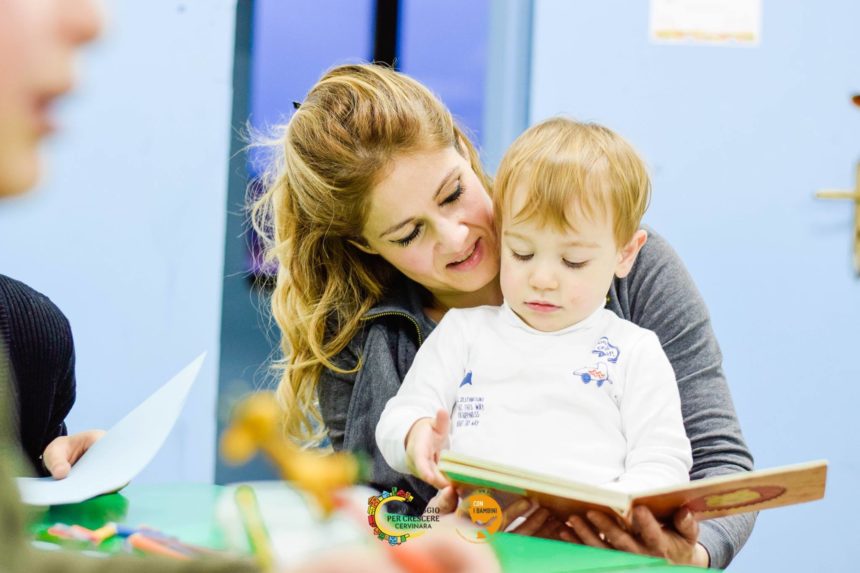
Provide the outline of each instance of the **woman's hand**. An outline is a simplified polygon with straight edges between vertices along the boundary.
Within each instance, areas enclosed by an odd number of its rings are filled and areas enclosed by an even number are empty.
[[[435,419],[423,418],[414,423],[407,435],[405,445],[411,471],[418,477],[428,483],[440,489],[450,485],[449,481],[441,473],[438,468],[438,460],[442,449],[445,445],[448,437],[450,422],[449,413],[440,409],[436,414]]]
[[[525,499],[521,499],[511,504],[503,510],[503,523],[505,527],[519,518],[525,518],[510,532],[522,535],[569,541],[577,539],[569,527],[556,518],[547,510],[543,508],[538,508],[533,511],[532,503]],[[449,486],[440,489],[437,493],[428,503],[428,509],[433,507],[432,511],[442,516],[453,513],[458,509],[459,495],[453,486]],[[463,512],[457,519],[468,518],[468,512]],[[561,535],[562,530],[567,532],[567,537],[563,539]]]
[[[442,515],[450,514],[455,512],[458,506],[459,497],[458,493],[453,486],[449,485],[439,490],[434,497],[429,500],[427,507],[434,513]]]
[[[61,436],[54,439],[45,449],[42,456],[43,463],[45,467],[55,479],[62,479],[67,476],[71,468],[85,452],[105,434],[105,430],[90,430],[67,436]]]
[[[535,508],[528,499],[521,499],[507,506],[503,511],[506,527],[519,518],[525,518],[515,528],[508,531],[514,534],[560,540],[563,532],[567,531],[569,540],[573,537],[569,530],[567,525],[556,518],[546,508],[540,507]]]
[[[697,542],[699,531],[698,524],[690,511],[686,509],[678,510],[673,519],[674,528],[666,526],[657,521],[649,509],[643,506],[634,507],[632,527],[628,530],[621,527],[612,516],[596,511],[588,511],[587,519],[577,516],[571,516],[567,522],[575,536],[570,535],[570,532],[562,530],[559,537],[564,540],[596,547],[616,549],[633,553],[657,556],[664,558],[675,564],[684,564],[709,567],[709,555],[703,546]]]

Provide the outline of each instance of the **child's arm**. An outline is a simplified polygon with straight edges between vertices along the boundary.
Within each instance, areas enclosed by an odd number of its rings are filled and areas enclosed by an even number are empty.
[[[620,406],[622,427],[628,444],[624,474],[609,487],[626,491],[635,491],[671,485],[689,481],[689,471],[692,465],[691,447],[684,428],[678,389],[672,368],[655,334],[649,331],[631,349],[625,370],[625,385]]]
[[[449,429],[448,419],[456,401],[457,383],[463,376],[468,353],[466,324],[459,312],[453,310],[448,312],[419,350],[396,396],[387,403],[376,429],[376,440],[380,451],[388,464],[394,469],[402,473],[411,473],[434,485],[447,483],[436,469],[438,454],[447,444]]]

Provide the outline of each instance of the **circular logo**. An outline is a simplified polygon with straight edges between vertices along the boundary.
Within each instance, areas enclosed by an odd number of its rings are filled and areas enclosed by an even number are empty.
[[[461,511],[466,513],[476,528],[468,531],[457,530],[460,535],[468,541],[478,543],[482,543],[488,541],[491,535],[499,531],[503,525],[504,517],[502,510],[498,502],[486,491],[478,490],[464,499],[461,505]]]
[[[417,516],[397,513],[389,510],[383,510],[383,507],[392,502],[402,502],[408,504],[412,502],[414,498],[412,494],[402,489],[393,488],[392,490],[383,492],[379,495],[368,498],[368,522],[374,534],[378,539],[391,545],[398,545],[403,543],[408,539],[418,537],[432,527],[433,523],[439,520],[438,510],[434,508],[428,508],[423,515]]]

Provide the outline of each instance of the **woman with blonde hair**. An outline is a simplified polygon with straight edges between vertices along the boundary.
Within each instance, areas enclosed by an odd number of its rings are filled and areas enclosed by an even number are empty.
[[[100,13],[91,0],[5,0],[0,3],[0,119],[0,200],[30,191],[40,175],[39,144],[52,129],[50,104],[70,89],[74,81],[74,59],[79,49],[97,35],[101,26]],[[22,432],[13,424],[15,399],[34,390],[28,386],[14,387],[22,378],[15,366],[21,355],[8,343],[7,314],[0,296],[0,571],[15,573],[105,573],[117,571],[128,573],[254,573],[263,570],[251,561],[228,556],[194,560],[144,559],[128,555],[102,555],[103,559],[67,551],[50,551],[34,549],[28,528],[31,515],[20,503],[18,491],[11,476],[20,469],[19,449]],[[384,573],[401,573],[411,569],[407,561],[442,571],[499,571],[499,565],[489,548],[463,544],[461,538],[452,532],[439,531],[411,543],[414,553],[411,558],[397,558],[379,546],[336,547],[325,556],[314,555],[312,561],[289,569],[293,573],[320,573],[346,571]],[[46,355],[56,354],[68,326],[64,321],[46,321],[38,314],[15,307],[20,315],[11,317],[33,330],[40,336],[26,338],[30,370],[36,365],[49,382],[55,379],[47,372],[52,363],[44,364]],[[98,436],[78,434],[52,443],[44,458],[54,457],[51,469],[64,462],[66,467],[80,456],[79,449],[88,447]],[[51,411],[51,404],[42,402],[41,409]],[[14,294],[25,292],[19,284]],[[27,301],[34,299],[39,302],[37,295],[28,296]],[[39,411],[37,394],[34,409]]]
[[[490,196],[491,181],[482,169],[476,150],[442,103],[424,86],[407,76],[377,65],[348,65],[332,69],[320,79],[270,145],[273,157],[264,180],[264,192],[253,205],[254,226],[265,239],[269,259],[277,262],[277,279],[271,302],[274,317],[282,332],[279,391],[285,408],[286,432],[299,443],[317,444],[327,435],[334,449],[364,452],[372,458],[374,485],[380,488],[404,487],[425,503],[436,494],[435,489],[414,477],[397,473],[386,465],[374,441],[375,428],[385,404],[396,393],[420,345],[448,309],[501,303],[499,253]],[[695,456],[691,479],[752,468],[752,458],[742,437],[721,366],[721,356],[704,303],[678,257],[663,239],[652,232],[629,276],[613,281],[606,306],[623,318],[656,332],[677,375],[686,429]],[[637,508],[634,531],[623,531],[611,517],[595,512],[586,520],[572,517],[563,537],[591,545],[665,556],[676,562],[725,567],[741,547],[752,529],[754,517],[748,515],[712,520],[699,526],[688,512],[680,511],[672,527],[663,528],[645,508]],[[540,508],[521,525],[518,532],[537,535],[558,529],[546,511]],[[452,504],[452,491],[441,491],[435,503],[447,507]]]

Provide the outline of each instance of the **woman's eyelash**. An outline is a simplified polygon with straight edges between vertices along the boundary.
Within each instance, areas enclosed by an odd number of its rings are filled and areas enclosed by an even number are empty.
[[[418,224],[409,235],[401,239],[395,241],[398,245],[403,246],[407,246],[420,234],[421,224]]]
[[[455,190],[441,202],[442,206],[453,203],[460,199],[464,191],[462,185],[459,181]],[[418,224],[408,236],[401,239],[393,241],[401,246],[407,246],[415,239],[419,236],[422,224]]]
[[[444,205],[456,202],[462,195],[464,190],[461,183],[458,181],[456,188],[452,193],[443,200],[441,204]]]

